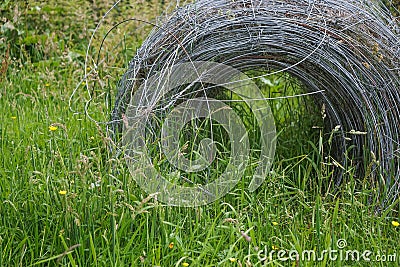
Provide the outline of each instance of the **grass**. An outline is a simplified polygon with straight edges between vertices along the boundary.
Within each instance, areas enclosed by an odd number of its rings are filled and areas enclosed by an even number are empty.
[[[226,196],[212,204],[196,208],[168,207],[159,202],[155,195],[148,195],[135,184],[122,159],[113,158],[108,149],[109,143],[103,125],[96,125],[86,115],[70,111],[68,100],[79,80],[83,77],[82,55],[70,51],[82,51],[86,44],[83,40],[65,46],[65,41],[57,40],[51,52],[9,58],[8,69],[0,83],[0,238],[0,266],[185,266],[185,262],[192,266],[398,266],[400,262],[400,227],[393,226],[392,221],[399,221],[398,205],[378,216],[368,202],[374,186],[355,178],[353,166],[348,166],[343,184],[339,188],[333,185],[330,164],[323,156],[330,135],[319,129],[310,129],[314,124],[313,118],[298,117],[303,121],[293,129],[280,126],[281,137],[273,170],[264,183],[256,192],[250,193],[246,190],[248,183],[245,178]],[[281,250],[297,250],[300,255],[306,250],[315,250],[319,255],[324,250],[339,250],[345,255],[346,250],[371,251],[370,259],[375,260],[377,255],[397,256],[391,261],[344,260],[331,260],[326,256],[321,261],[295,260],[278,261],[277,254]],[[90,111],[92,116],[101,121],[107,120],[110,109],[109,103],[100,92]],[[74,104],[81,108],[87,96],[81,87],[78,99]],[[113,93],[118,77],[115,73],[106,86]],[[345,239],[348,245],[341,250],[336,246],[339,239]],[[265,259],[265,254],[276,249],[273,259]],[[275,104],[275,108],[288,106]],[[302,128],[306,134],[298,134]],[[275,89],[283,83],[276,83]]]

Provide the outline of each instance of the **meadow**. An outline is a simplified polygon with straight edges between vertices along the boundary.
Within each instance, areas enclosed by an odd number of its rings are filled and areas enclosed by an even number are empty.
[[[119,80],[132,56],[152,27],[135,21],[118,29],[109,36],[100,55],[107,61],[98,73],[93,71],[94,64],[85,67],[86,49],[94,28],[104,12],[112,5],[111,1],[87,1],[77,4],[67,1],[30,1],[24,2],[7,0],[0,4],[1,33],[0,42],[0,152],[0,266],[247,266],[400,266],[399,202],[378,214],[371,198],[377,185],[368,179],[368,173],[363,177],[357,176],[354,165],[346,166],[343,182],[338,186],[333,183],[331,163],[328,156],[331,132],[325,132],[320,106],[304,109],[300,100],[283,100],[271,103],[279,132],[277,154],[272,171],[262,186],[252,193],[247,191],[248,180],[242,179],[230,193],[210,205],[193,208],[171,207],[159,202],[156,195],[148,194],[135,184],[122,157],[115,157],[110,148],[111,141],[102,122],[109,120]],[[168,7],[168,1],[148,0],[128,4],[119,10],[119,15],[153,20]],[[279,92],[297,89],[277,77],[267,81],[259,81],[260,85]],[[109,17],[99,32],[99,36],[106,33],[109,26],[114,24],[118,17]],[[88,92],[82,82],[85,72],[90,73],[88,80],[95,90]],[[91,95],[94,99],[86,113],[85,106]],[[98,47],[102,40],[98,37],[93,44]],[[95,48],[90,55],[97,55]],[[364,162],[367,168],[372,162]]]

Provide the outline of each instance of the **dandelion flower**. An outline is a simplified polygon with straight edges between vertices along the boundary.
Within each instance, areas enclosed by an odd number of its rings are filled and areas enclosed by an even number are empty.
[[[272,224],[273,226],[277,226],[278,224],[278,222],[273,221]]]
[[[183,261],[182,266],[187,267],[189,266],[189,263],[185,262],[184,263]]]
[[[61,195],[66,195],[67,191],[65,190],[60,190],[59,193]]]
[[[229,261],[233,263],[234,261],[235,263],[237,259],[235,258],[229,258]]]
[[[396,227],[400,226],[400,223],[397,221],[392,221],[392,225],[395,227]]]
[[[56,126],[51,125],[50,127],[49,125],[49,131],[55,131],[59,128]]]
[[[168,247],[170,248],[168,249],[172,249],[174,247],[174,243],[172,242],[171,242]]]

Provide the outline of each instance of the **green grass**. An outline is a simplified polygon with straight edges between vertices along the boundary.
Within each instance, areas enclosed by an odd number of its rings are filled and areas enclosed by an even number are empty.
[[[103,125],[96,125],[86,115],[70,111],[68,101],[79,80],[83,77],[82,56],[66,57],[73,49],[82,51],[86,44],[78,40],[63,52],[64,42],[56,41],[53,53],[19,58],[11,58],[8,70],[0,84],[0,266],[184,266],[185,262],[193,266],[398,266],[400,262],[400,227],[394,227],[391,221],[399,221],[398,205],[378,216],[369,201],[374,186],[355,178],[353,165],[347,166],[344,183],[338,188],[334,186],[330,159],[324,159],[330,133],[325,133],[320,129],[312,129],[319,115],[309,118],[299,116],[308,110],[301,111],[297,103],[288,103],[301,113],[287,118],[280,116],[282,123],[278,125],[281,137],[273,170],[261,187],[254,194],[247,191],[248,180],[244,179],[226,196],[210,205],[194,208],[168,207],[159,202],[156,196],[147,194],[136,185],[122,159],[114,159],[108,149],[109,143]],[[265,256],[264,250],[297,250],[300,254],[305,250],[315,250],[318,254],[325,250],[337,250],[338,239],[346,239],[347,245],[343,250],[373,251],[370,257],[373,261],[376,255],[396,255],[395,262],[374,262],[343,260],[330,261],[326,258],[320,261],[295,260],[277,261],[277,253],[272,260],[261,261]],[[100,121],[106,121],[111,107],[102,94],[98,97],[90,108],[91,116]],[[81,87],[75,106],[81,111],[87,95]],[[106,87],[112,92],[121,70],[117,70]],[[301,118],[301,123],[294,122],[286,129],[283,125],[291,118]],[[279,109],[288,105],[283,101],[281,106],[275,103],[276,114],[281,114]],[[281,90],[282,83],[276,83],[274,89]],[[48,126],[57,126],[56,131],[50,131]]]

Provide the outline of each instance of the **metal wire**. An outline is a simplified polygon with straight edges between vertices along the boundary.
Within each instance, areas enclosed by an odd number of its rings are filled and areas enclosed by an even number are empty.
[[[380,187],[376,196],[381,203],[380,207],[387,208],[400,197],[400,40],[398,18],[393,17],[381,1],[347,0],[200,0],[176,9],[173,13],[161,19],[137,52],[121,81],[109,129],[114,134],[120,131],[124,112],[135,90],[151,76],[179,63],[194,61],[211,61],[226,64],[241,71],[256,70],[265,70],[265,76],[281,72],[287,72],[301,81],[307,94],[312,94],[315,99],[326,106],[327,129],[333,129],[339,125],[341,130],[335,141],[334,153],[346,166],[348,149],[354,146],[350,157],[357,161],[362,174],[379,183]],[[178,99],[193,97],[193,92],[179,88],[159,105],[167,107],[175,104]],[[362,168],[366,159],[373,161],[373,167]],[[335,184],[340,184],[342,175],[337,175]]]

